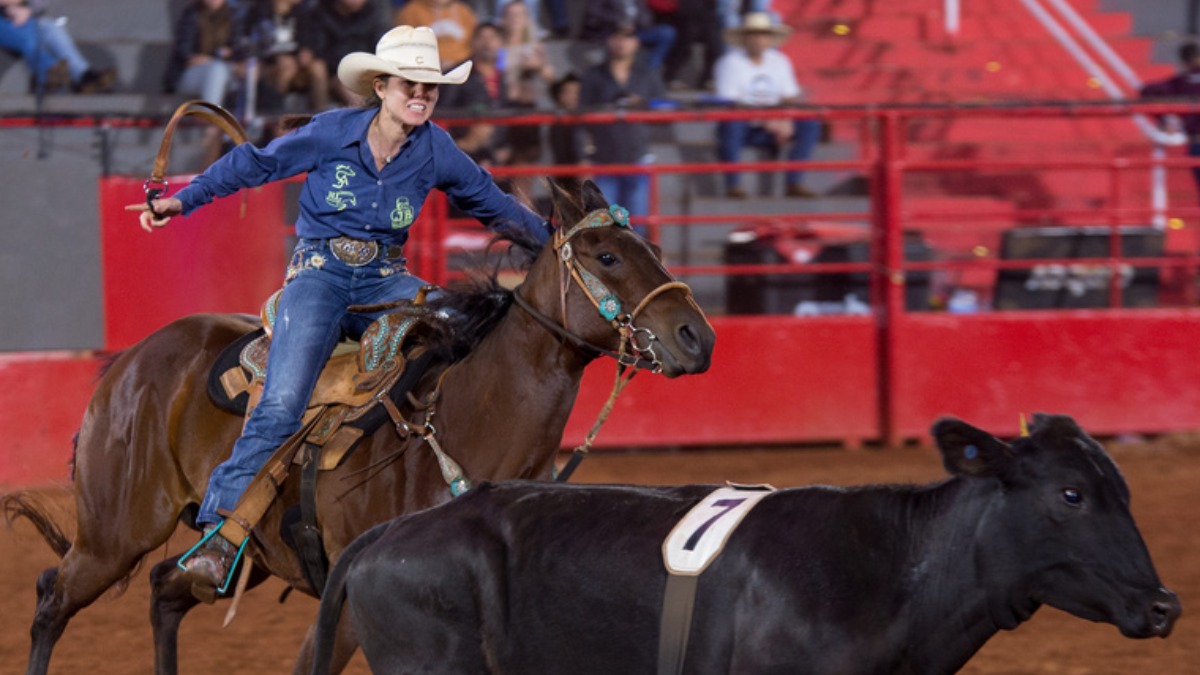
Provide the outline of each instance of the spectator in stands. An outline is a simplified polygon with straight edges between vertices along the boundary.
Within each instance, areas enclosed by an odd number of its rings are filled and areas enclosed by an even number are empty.
[[[257,0],[251,23],[256,52],[263,66],[265,79],[276,99],[282,100],[289,93],[302,93],[307,95],[309,110],[315,112],[323,111],[328,106],[329,92],[328,70],[325,61],[315,53],[314,22],[311,7],[303,0]]]
[[[1178,52],[1181,68],[1181,73],[1168,79],[1146,84],[1141,91],[1141,96],[1145,98],[1173,98],[1200,99],[1200,44],[1189,42],[1181,46]],[[1189,136],[1188,155],[1193,158],[1200,157],[1200,115],[1194,114],[1181,115],[1182,130]],[[1194,179],[1200,192],[1200,166],[1192,167]]]
[[[501,9],[500,22],[504,37],[504,46],[501,51],[499,66],[504,75],[505,86],[509,107],[516,113],[530,114],[536,111],[542,101],[546,99],[549,83],[554,79],[554,70],[547,60],[545,48],[538,35],[539,30],[533,20],[525,0],[509,0]],[[537,164],[541,161],[543,152],[541,125],[514,125],[507,128],[509,145],[511,152],[509,163],[515,165]],[[512,191],[527,198],[532,194],[533,176],[511,178]]]
[[[710,88],[715,61],[725,51],[716,9],[712,0],[647,0],[648,5],[658,23],[670,25],[675,30],[675,39],[663,65],[663,77],[669,89],[687,89],[694,85],[701,88]],[[702,59],[699,74],[694,83],[685,82],[684,76],[693,59],[693,49],[698,46],[702,49]]]
[[[529,5],[523,0],[511,0],[504,5],[498,22],[504,37],[504,43],[499,56],[499,68],[505,73],[505,85],[507,97],[515,104],[532,107],[538,103],[554,76],[554,70],[547,60],[545,47],[538,36],[538,30],[531,17]],[[521,87],[533,90],[522,92]]]
[[[471,59],[473,66],[471,73],[462,86],[449,90],[443,94],[441,102],[443,109],[471,116],[482,117],[507,108],[509,104],[504,84],[504,76],[499,67],[499,54],[503,44],[502,32],[495,23],[484,21],[476,26],[472,39]],[[507,163],[511,157],[507,141],[507,128],[482,122],[464,127],[455,127],[451,134],[458,146],[479,164],[486,167]]]
[[[49,18],[37,16],[26,0],[0,0],[0,48],[20,55],[31,71],[30,91],[35,93],[40,83],[45,91],[51,92],[68,88],[77,93],[99,93],[110,89],[116,77],[115,69],[95,70],[80,52],[64,24]]]
[[[236,547],[220,535],[223,514],[235,507],[241,494],[278,446],[297,430],[321,367],[342,335],[356,339],[381,312],[353,312],[348,307],[412,299],[425,283],[407,271],[403,247],[430,191],[437,187],[487,227],[522,232],[527,241],[546,243],[551,232],[543,219],[497,189],[490,176],[456,148],[446,133],[430,121],[443,86],[462,83],[471,67],[469,62],[445,74],[440,70],[436,35],[426,27],[399,26],[384,35],[373,52],[346,55],[336,71],[344,86],[371,102],[365,107],[336,110],[316,115],[308,124],[271,142],[264,149],[243,143],[173,196],[154,200],[153,211],[144,203],[130,205],[145,230],[166,225],[171,217],[191,212],[218,197],[306,173],[296,228],[299,238],[278,304],[279,321],[274,326],[265,390],[228,459],[214,470],[195,521],[206,529],[201,546],[181,561],[194,584],[221,586],[235,561]]]
[[[438,37],[440,54],[443,61],[443,68],[449,68],[470,58],[474,32],[478,21],[475,12],[467,3],[460,0],[410,0],[405,5],[396,10],[393,22],[398,25],[423,25],[430,26]]]
[[[377,39],[387,28],[379,7],[373,0],[319,0],[314,16],[313,50],[324,62],[329,70],[346,55],[353,52],[369,52],[375,48]],[[363,97],[346,87],[336,77],[331,83],[331,95],[337,100],[348,105],[362,105]]]
[[[675,41],[675,29],[668,25],[656,23],[644,0],[590,0],[585,11],[581,39],[592,42],[604,41],[619,27],[632,24],[641,47],[645,49],[645,64],[652,70],[659,71],[663,67],[666,57]]]
[[[802,93],[789,58],[775,48],[790,32],[790,28],[776,24],[767,13],[748,13],[739,27],[726,31],[726,39],[732,49],[716,63],[714,82],[717,97],[741,106],[758,107],[795,104],[801,100]],[[741,150],[746,146],[765,148],[776,154],[785,144],[790,144],[788,160],[803,161],[809,158],[821,132],[821,122],[815,119],[774,119],[753,122],[743,120],[719,122],[717,126],[718,155],[721,162],[739,162]],[[786,195],[792,197],[812,197],[816,194],[803,186],[803,171],[788,171],[786,178]],[[727,197],[745,199],[746,193],[740,186],[740,173],[730,171],[725,178]]]
[[[587,158],[586,140],[583,127],[577,124],[551,124],[549,130],[549,143],[554,164],[571,165],[583,164]],[[580,98],[580,78],[570,72],[552,84],[550,92],[558,114],[572,115],[578,113]]]
[[[165,73],[165,88],[168,92],[201,99],[217,105],[225,105],[227,96],[241,88],[241,81],[246,75],[245,61],[248,32],[248,15],[240,5],[231,4],[225,0],[192,0],[185,9],[175,27],[175,40],[170,63]],[[223,142],[220,130],[213,126],[205,130],[204,150],[204,166],[209,165],[221,155]]]
[[[644,107],[653,100],[662,96],[664,90],[659,69],[650,66],[639,58],[639,40],[635,23],[628,22],[614,25],[606,40],[607,60],[585,72],[580,83],[580,107],[585,109],[600,108],[615,110]],[[649,135],[645,124],[619,121],[608,124],[588,125],[594,151],[590,159],[593,164],[648,164],[654,160],[649,151]],[[623,204],[633,216],[645,216],[649,210],[649,177],[644,174],[597,174],[595,181],[610,202]],[[645,233],[644,225],[638,231]]]
[[[741,18],[744,14],[754,12],[768,12],[775,18],[775,14],[771,9],[771,0],[716,0],[716,7],[721,26],[726,29],[735,28],[740,24]]]

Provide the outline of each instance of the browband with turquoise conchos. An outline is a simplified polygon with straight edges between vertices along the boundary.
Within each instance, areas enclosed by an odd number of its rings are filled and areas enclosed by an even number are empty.
[[[608,226],[629,227],[629,211],[622,206],[614,204],[605,209],[598,209],[588,214],[577,224],[564,234],[558,237],[556,245],[560,260],[566,266],[570,266],[580,282],[581,287],[602,316],[611,323],[621,314],[622,307],[620,301],[603,283],[599,278],[582,267],[574,258],[570,244],[570,240],[583,230]]]

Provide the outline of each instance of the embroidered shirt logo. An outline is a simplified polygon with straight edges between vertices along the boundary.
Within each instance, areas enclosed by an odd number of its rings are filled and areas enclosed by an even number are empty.
[[[331,186],[331,190],[327,194],[325,200],[328,205],[340,211],[350,206],[357,206],[357,199],[353,192],[343,189],[348,186],[350,179],[357,174],[349,164],[338,164],[335,168],[335,179]]]
[[[401,229],[406,228],[411,225],[414,219],[414,211],[407,197],[401,197],[396,200],[395,208],[391,211],[390,216],[391,225],[392,229]]]

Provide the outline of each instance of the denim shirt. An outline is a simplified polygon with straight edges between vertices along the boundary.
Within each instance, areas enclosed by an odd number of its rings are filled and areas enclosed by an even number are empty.
[[[182,202],[185,215],[212,200],[248,188],[308,172],[301,192],[296,230],[300,238],[323,239],[344,236],[402,246],[407,239],[410,225],[416,220],[431,188],[445,191],[456,206],[494,230],[514,225],[530,232],[543,244],[550,236],[546,221],[497,188],[490,175],[457,147],[446,131],[428,122],[412,130],[395,158],[378,172],[367,141],[367,131],[376,109],[341,109],[316,115],[307,125],[275,139],[262,149],[245,142],[218,160],[175,195]]]

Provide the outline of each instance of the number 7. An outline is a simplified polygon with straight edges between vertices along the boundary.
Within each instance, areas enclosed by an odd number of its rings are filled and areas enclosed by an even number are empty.
[[[683,547],[684,551],[691,551],[695,549],[703,535],[718,519],[727,514],[735,508],[747,500],[744,498],[729,498],[715,501],[711,506],[721,508],[721,510],[698,527],[686,541]]]

